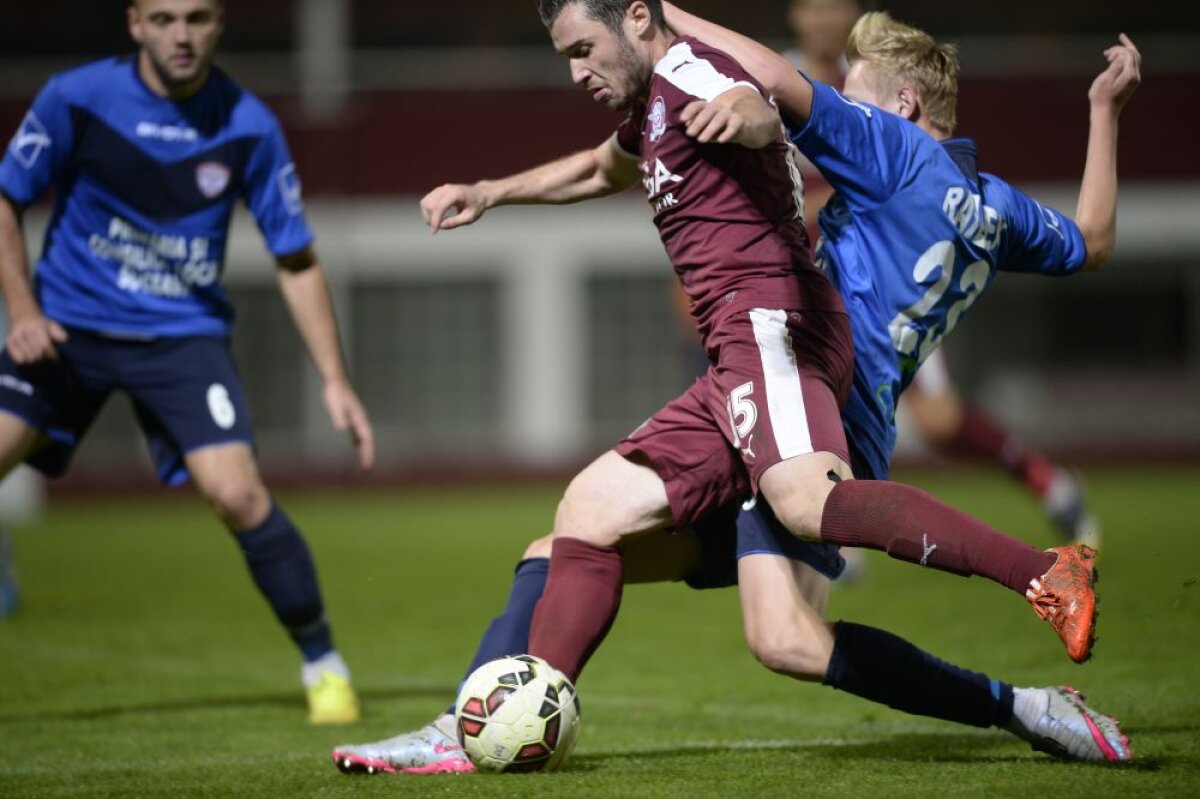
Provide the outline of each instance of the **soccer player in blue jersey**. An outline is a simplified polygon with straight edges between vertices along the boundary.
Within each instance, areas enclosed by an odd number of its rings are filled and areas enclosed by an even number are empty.
[[[358,706],[346,665],[333,644],[310,551],[294,524],[267,492],[256,465],[247,402],[228,344],[234,312],[220,283],[231,215],[239,198],[249,207],[276,262],[279,285],[298,330],[324,382],[324,400],[335,426],[351,433],[364,469],[374,462],[373,432],[343,362],[330,295],[303,211],[299,181],[278,122],[262,102],[211,63],[223,26],[224,4],[218,0],[133,0],[126,11],[137,55],[106,59],[53,76],[36,98],[0,163],[0,282],[11,323],[0,365],[0,476],[23,460],[51,475],[61,474],[103,403],[114,390],[128,394],[163,483],[178,485],[190,476],[239,544],[254,581],[303,655],[302,673],[313,723],[346,723],[358,719]],[[22,211],[53,188],[55,205],[34,279],[30,275],[20,225]]]
[[[1092,127],[1078,226],[985,175],[986,200],[968,200],[982,185],[971,158],[954,158],[936,142],[938,113],[953,112],[957,69],[953,53],[922,33],[871,14],[858,24],[850,51],[861,99],[889,106],[891,97],[874,88],[891,80],[906,106],[894,109],[936,128],[932,131],[837,95],[828,87],[812,86],[807,104],[782,109],[797,125],[795,137],[820,167],[829,158],[834,188],[846,187],[850,198],[836,198],[822,227],[835,235],[821,248],[829,271],[837,247],[845,270],[876,290],[856,294],[840,279],[855,331],[884,338],[855,369],[856,391],[843,411],[857,478],[886,478],[893,437],[892,404],[927,351],[952,328],[998,267],[1064,273],[1103,263],[1111,249],[1115,225],[1115,121],[1138,81],[1138,52],[1127,39],[1106,53],[1111,64],[1091,87]],[[1086,760],[1128,761],[1132,753],[1115,720],[1089,708],[1068,688],[1021,689],[948,664],[883,631],[849,623],[827,624],[822,617],[832,568],[811,551],[805,556],[763,503],[740,514],[737,539],[720,553],[720,526],[697,531],[696,540],[711,547],[700,555],[700,572],[682,558],[676,573],[709,586],[733,583],[733,553],[751,648],[770,669],[799,679],[816,681],[905,711],[980,726],[999,726],[1058,756]],[[343,771],[408,771],[419,774],[470,768],[455,746],[449,717],[443,716],[423,729],[372,744],[340,746],[332,754]],[[546,582],[546,539],[532,545],[517,569],[507,607],[485,634],[472,667],[500,654],[525,649],[533,609]],[[668,19],[674,29],[717,44],[763,76],[770,87],[798,75],[785,63],[777,69],[773,52],[667,7]],[[896,238],[913,247],[914,230],[937,241],[925,245],[939,260],[915,258],[921,272],[883,256]],[[961,271],[970,278],[949,278],[960,232],[965,249],[980,248]],[[888,185],[870,172],[876,165],[900,171],[904,179]],[[637,569],[636,541],[624,545],[628,579]],[[874,204],[852,205],[875,185]],[[854,157],[868,165],[854,178]],[[888,186],[898,203],[885,209]]]
[[[922,441],[939,454],[956,459],[973,459],[1003,470],[1017,480],[1037,500],[1063,540],[1098,548],[1101,533],[1098,519],[1088,509],[1082,480],[1072,471],[1057,464],[1037,449],[1026,445],[985,410],[964,399],[956,389],[941,347],[933,352],[907,388],[902,406],[907,409],[909,422]],[[810,78],[841,90],[850,67],[844,50],[850,31],[864,10],[858,0],[791,0],[786,17],[796,45],[780,54]],[[813,241],[820,237],[816,217],[831,195],[833,189],[807,158],[798,162],[804,179],[806,218]],[[844,552],[855,575],[860,571],[861,553],[852,549]]]

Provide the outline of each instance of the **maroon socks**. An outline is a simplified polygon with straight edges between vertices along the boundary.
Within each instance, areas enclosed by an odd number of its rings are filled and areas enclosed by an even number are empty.
[[[946,454],[962,457],[991,460],[996,462],[1023,482],[1032,493],[1039,498],[1045,495],[1055,475],[1055,466],[1043,453],[1028,449],[994,419],[980,409],[968,405],[965,409],[962,423],[954,438],[945,448]]]
[[[1023,596],[1031,580],[1041,576],[1055,563],[1056,555],[1041,551],[995,530],[970,516],[946,505],[925,492],[907,485],[886,481],[853,480],[838,483],[826,501],[821,524],[821,540],[843,546],[861,547],[885,551],[894,558],[965,576],[977,574],[1007,586]]]
[[[544,659],[575,681],[587,661],[611,628],[620,604],[623,578],[621,553],[617,548],[595,546],[579,539],[565,537],[555,539],[546,586],[534,612],[529,641],[529,653]]]

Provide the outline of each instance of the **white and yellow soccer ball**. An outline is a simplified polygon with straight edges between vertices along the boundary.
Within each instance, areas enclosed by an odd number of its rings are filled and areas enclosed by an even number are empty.
[[[576,741],[580,726],[580,710],[575,688],[567,677],[542,659],[528,655],[512,655],[485,663],[473,672],[463,684],[455,704],[458,741],[479,771],[502,772],[524,772],[556,769],[566,760]]]

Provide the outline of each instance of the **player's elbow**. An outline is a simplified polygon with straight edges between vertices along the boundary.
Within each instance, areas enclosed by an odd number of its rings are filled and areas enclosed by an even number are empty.
[[[1083,269],[1087,271],[1096,271],[1104,267],[1110,259],[1115,242],[1115,237],[1110,231],[1090,231],[1083,230],[1086,253]]]
[[[783,57],[773,53],[763,53],[760,60],[747,64],[753,76],[758,80],[769,95],[776,97],[786,89],[788,83],[797,76],[795,67]]]

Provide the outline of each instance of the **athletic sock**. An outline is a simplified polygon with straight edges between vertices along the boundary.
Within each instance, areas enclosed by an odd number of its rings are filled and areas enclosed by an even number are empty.
[[[235,534],[255,583],[288,633],[299,648],[306,662],[315,661],[333,650],[331,628],[325,616],[314,563],[308,546],[287,515],[274,502],[266,519],[252,530]]]
[[[1055,563],[1057,556],[1037,549],[997,531],[972,517],[939,501],[927,493],[913,487],[888,481],[851,480],[838,483],[827,498],[821,524],[821,539],[842,546],[856,546],[885,551],[893,558],[965,576],[978,574],[1008,587],[1023,596],[1032,580],[1045,574]]]
[[[492,621],[480,640],[476,653],[464,676],[464,680],[476,669],[488,661],[508,655],[526,653],[529,648],[530,629],[535,608],[546,586],[550,559],[542,557],[522,560],[517,564],[506,606],[500,615]],[[453,704],[448,712],[454,713]]]
[[[979,727],[1006,726],[1013,715],[1015,689],[1010,685],[950,664],[883,630],[847,622],[839,622],[836,627],[834,647],[823,684],[908,713],[932,717]]]
[[[302,682],[306,687],[312,687],[320,682],[325,673],[334,673],[348,681],[350,680],[349,670],[341,655],[335,650],[331,650],[324,655],[312,661],[303,663],[301,674]]]
[[[611,628],[620,604],[623,574],[621,554],[618,548],[595,546],[577,538],[555,538],[544,593],[536,608],[530,634],[529,653],[544,659],[575,681],[587,661]]]
[[[962,422],[953,439],[945,449],[950,454],[965,457],[993,460],[1024,483],[1028,490],[1039,498],[1044,496],[1051,486],[1056,470],[1054,464],[1042,453],[1027,448],[997,421],[979,408],[967,406],[964,411]]]

